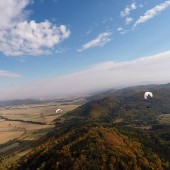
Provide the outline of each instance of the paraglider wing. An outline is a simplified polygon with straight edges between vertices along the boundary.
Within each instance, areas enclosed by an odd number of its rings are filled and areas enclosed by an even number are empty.
[[[149,97],[147,96],[153,97],[153,96],[152,92],[145,92],[144,95],[144,99],[147,99]]]
[[[56,112],[56,113],[61,112],[63,111],[61,109],[57,109]]]

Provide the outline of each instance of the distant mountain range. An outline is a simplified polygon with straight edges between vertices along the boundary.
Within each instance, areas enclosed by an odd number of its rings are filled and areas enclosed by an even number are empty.
[[[43,104],[52,102],[53,103],[64,103],[62,102],[67,103],[80,101],[84,101],[86,99],[83,97],[69,97],[67,98],[50,99],[30,99],[32,98],[28,99],[20,99],[10,100],[4,101],[0,101],[0,107],[11,106],[16,106],[26,104],[24,105],[39,104]]]
[[[15,106],[25,104],[29,105],[30,104],[41,104],[49,102],[49,100],[34,99],[18,99],[14,100],[10,100],[4,101],[0,101],[0,107],[9,106]]]
[[[146,91],[161,90],[161,89],[166,90],[170,90],[170,83],[166,83],[168,84],[153,84],[145,85],[133,86],[120,89],[116,90],[117,89],[113,89],[99,93],[89,97],[88,99],[91,100],[93,100],[101,98],[110,96],[119,97],[124,97],[122,98],[127,97],[133,95],[137,93],[142,92],[144,93]]]
[[[82,101],[89,101],[99,99],[106,97],[113,96],[117,98],[122,98],[131,96],[140,92],[149,91],[161,90],[165,91],[170,90],[170,83],[166,84],[164,84],[156,85],[157,84],[142,85],[130,87],[119,89],[112,89],[107,91],[101,92],[96,93],[95,95],[93,94],[87,96],[81,97],[83,96],[79,97],[72,96],[74,97],[69,97],[54,99],[30,99],[32,98],[26,99],[18,99],[12,100],[0,101],[0,107],[9,106],[13,106],[25,104],[41,104],[51,102],[69,102],[81,100]]]

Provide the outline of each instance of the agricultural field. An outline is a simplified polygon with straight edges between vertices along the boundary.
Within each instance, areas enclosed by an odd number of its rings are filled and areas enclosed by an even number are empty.
[[[23,105],[12,107],[1,107],[0,110],[0,156],[4,157],[3,158],[3,161],[1,160],[4,165],[8,164],[10,162],[20,158],[20,157],[24,155],[33,149],[31,145],[31,143],[37,140],[50,131],[54,128],[55,124],[54,120],[59,117],[63,115],[69,111],[73,110],[79,106],[79,104],[75,103],[68,104],[60,103],[46,103],[48,104],[36,105],[26,105],[28,106]],[[62,112],[56,113],[57,108],[62,110]]]

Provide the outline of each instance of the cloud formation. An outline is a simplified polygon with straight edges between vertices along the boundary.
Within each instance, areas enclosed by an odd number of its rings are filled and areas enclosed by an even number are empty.
[[[132,2],[131,4],[126,6],[125,9],[120,12],[120,16],[124,18],[125,18],[125,23],[126,25],[130,24],[133,20],[133,19],[134,18],[130,17],[129,16],[131,12],[132,11],[137,9],[137,5],[136,2]],[[124,32],[123,33],[124,35]]]
[[[125,20],[126,24],[130,24],[133,20],[133,18],[129,17],[128,16]]]
[[[125,9],[120,12],[120,15],[123,17],[127,17],[130,13],[131,11],[136,9],[137,7],[135,2],[132,2],[131,4],[125,7]]]
[[[19,22],[27,18],[28,12],[29,11],[24,10],[26,6],[32,2],[31,0],[7,0],[3,1],[0,1],[0,9],[1,13],[0,18],[0,26],[1,30],[7,28],[11,27],[11,28]]]
[[[139,16],[141,17],[135,22],[134,27],[135,27],[140,24],[145,22],[151,19],[157,15],[161,12],[165,10],[166,8],[170,7],[170,0],[166,0],[166,1],[158,5],[157,5],[151,9],[148,10],[148,12],[147,10],[143,16]]]
[[[122,27],[118,27],[117,29],[118,33],[119,31],[123,31],[124,29]]]
[[[165,83],[170,82],[170,66],[169,68],[170,62],[170,50],[159,54],[147,57],[143,57],[135,60],[119,62],[110,61],[102,63],[95,65],[88,69],[83,71],[50,79],[44,80],[39,81],[26,84],[22,87],[12,88],[9,94],[9,89],[0,89],[1,99],[10,98],[46,97],[58,97],[69,96],[73,95],[86,94],[100,90],[112,88],[118,88],[125,87],[133,85],[145,84],[154,83]]]
[[[121,28],[123,27],[119,27],[115,30],[118,32],[123,35],[124,34],[128,32],[128,30]]]
[[[0,19],[1,20],[0,27],[0,51],[4,53],[5,55],[10,56],[36,55],[44,54],[46,53],[50,53],[52,48],[57,44],[66,39],[70,36],[70,30],[64,25],[57,26],[47,20],[44,21],[39,23],[33,20],[30,21],[27,19],[30,12],[25,10],[26,6],[30,4],[33,1],[29,0],[6,0],[0,2],[0,8],[1,12]]]
[[[20,76],[21,75],[8,71],[4,70],[0,70],[0,78],[10,77],[13,78],[19,78]]]
[[[102,46],[108,43],[111,39],[111,33],[107,32],[106,32],[99,34],[97,38],[90,41],[85,44],[79,49],[77,50],[80,52],[85,50],[91,48],[98,46]]]

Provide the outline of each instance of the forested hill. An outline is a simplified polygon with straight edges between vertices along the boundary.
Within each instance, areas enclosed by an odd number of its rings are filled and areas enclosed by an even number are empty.
[[[165,160],[163,161],[160,156],[156,153],[149,147],[147,147],[140,142],[136,131],[132,129],[129,129],[125,131],[121,128],[120,132],[118,128],[99,125],[91,125],[79,125],[79,127],[65,130],[64,128],[62,132],[56,130],[55,135],[51,137],[45,142],[36,148],[36,149],[26,156],[22,158],[20,162],[16,165],[11,167],[11,170],[15,169],[19,170],[21,169],[34,170],[38,169],[53,170],[59,169],[66,170],[68,169],[73,170],[81,170],[79,169],[88,170],[103,170],[107,169],[109,170],[113,169],[120,170],[145,170],[156,169],[161,170],[168,169],[168,164]],[[139,138],[144,138],[148,146],[153,146],[153,143],[149,139],[149,137],[143,136],[142,131]],[[121,129],[125,133],[130,132],[130,136],[120,133]]]
[[[146,91],[153,91],[160,92],[160,95],[163,91],[165,92],[169,92],[170,90],[170,83],[166,83],[168,84],[162,84],[158,85],[154,84],[147,85],[143,85],[128,87],[116,90],[116,89],[109,90],[104,92],[98,93],[95,95],[89,97],[88,100],[93,100],[100,99],[106,97],[112,97],[110,96],[118,98],[124,98],[135,95],[136,94],[140,93],[144,93]]]
[[[134,90],[131,87],[130,92],[132,93],[126,92],[126,93],[125,97],[121,96],[119,91],[119,96],[115,96],[115,93],[103,98],[95,99],[97,100],[92,100],[81,106],[75,110],[70,112],[65,116],[69,119],[74,117],[77,118],[86,118],[96,120],[100,120],[106,122],[114,122],[118,121],[125,124],[129,124],[133,123],[138,124],[151,124],[156,123],[157,119],[158,116],[162,114],[169,114],[170,112],[170,89],[168,85],[168,88],[161,88],[155,87],[152,91],[154,97],[153,98],[149,97],[148,99],[144,99],[144,95],[145,91],[143,90],[136,90],[136,86]],[[125,92],[123,89],[123,93]]]

